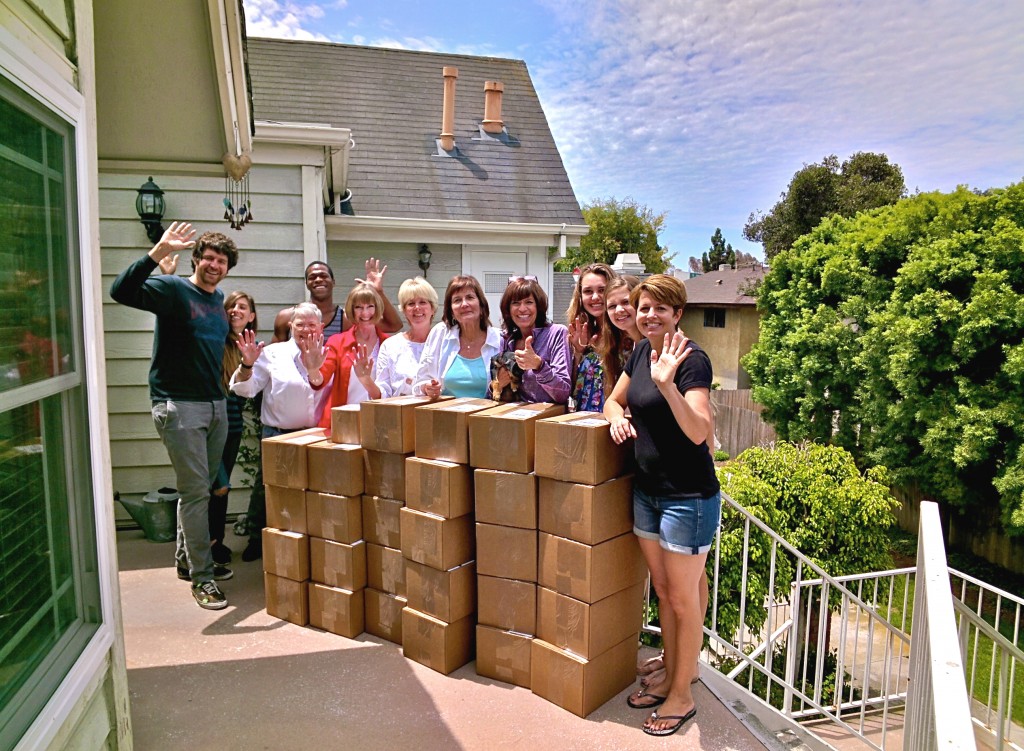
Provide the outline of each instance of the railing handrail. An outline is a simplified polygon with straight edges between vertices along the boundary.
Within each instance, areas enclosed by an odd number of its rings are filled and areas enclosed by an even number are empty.
[[[950,575],[955,576],[979,587],[990,593],[997,595],[1018,605],[1024,606],[1024,598],[1017,596],[991,584],[978,579],[970,575],[953,568],[949,566],[948,571]]]

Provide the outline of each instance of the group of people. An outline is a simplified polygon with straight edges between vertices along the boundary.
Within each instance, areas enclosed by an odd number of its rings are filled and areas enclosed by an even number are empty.
[[[720,518],[720,495],[712,461],[714,422],[710,402],[712,371],[708,356],[678,329],[687,294],[680,280],[661,274],[639,280],[598,262],[580,269],[565,325],[550,320],[547,295],[533,276],[511,276],[500,302],[501,328],[492,326],[487,298],[477,278],[460,274],[450,280],[441,303],[436,291],[422,276],[405,280],[399,288],[397,311],[384,292],[385,266],[370,258],[342,306],[334,303],[334,272],[325,262],[312,262],[304,272],[310,300],[278,312],[271,344],[259,342],[255,300],[243,291],[224,296],[217,287],[239,260],[233,241],[218,232],[196,238],[192,225],[173,223],[149,253],[122,273],[110,289],[115,301],[157,314],[150,382],[154,421],[174,466],[180,495],[176,555],[178,576],[191,581],[193,594],[200,607],[219,610],[228,604],[216,582],[231,577],[231,552],[223,543],[230,474],[239,450],[244,399],[259,398],[264,438],[318,425],[329,428],[331,407],[400,395],[453,396],[567,404],[570,409],[604,413],[614,442],[633,441],[635,456],[634,528],[659,598],[664,652],[642,689],[628,697],[631,707],[655,710],[643,725],[644,733],[670,735],[696,714],[690,684],[695,681],[708,595],[704,564]],[[258,559],[264,509],[255,491],[248,515],[254,531],[242,559]],[[177,253],[192,249],[193,274],[188,279],[174,275]]]

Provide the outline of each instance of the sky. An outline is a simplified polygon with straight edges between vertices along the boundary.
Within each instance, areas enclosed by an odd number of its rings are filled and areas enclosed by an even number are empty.
[[[503,3],[459,0],[244,0],[248,35],[522,59],[526,62],[579,202],[631,198],[666,218],[659,240],[680,267],[709,248],[716,227],[733,247],[762,256],[760,245],[743,240],[742,229],[752,212],[771,210],[797,170],[834,153],[842,161],[858,151],[882,152],[902,168],[909,192],[950,191],[960,184],[981,190],[1024,180],[1024,9],[1019,0],[733,0],[521,0]]]

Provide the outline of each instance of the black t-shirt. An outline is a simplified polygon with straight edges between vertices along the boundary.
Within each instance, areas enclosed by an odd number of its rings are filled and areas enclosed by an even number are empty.
[[[636,485],[648,495],[671,498],[708,497],[719,491],[719,484],[715,474],[712,455],[706,443],[694,444],[679,427],[667,402],[651,379],[650,369],[651,345],[646,339],[636,346],[623,371],[631,378],[626,397],[637,436],[634,446],[637,466]],[[693,350],[677,370],[674,381],[681,394],[692,388],[712,388],[712,366],[707,354],[692,341],[687,346]]]

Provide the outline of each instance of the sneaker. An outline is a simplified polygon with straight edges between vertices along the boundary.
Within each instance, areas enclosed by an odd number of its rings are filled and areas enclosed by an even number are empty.
[[[255,539],[251,539],[242,554],[242,560],[245,562],[251,562],[262,558],[262,544],[261,540]]]
[[[217,564],[226,565],[232,562],[232,551],[222,542],[216,542],[211,546],[211,550],[214,562]]]
[[[214,564],[214,580],[219,581],[230,580],[233,576],[233,571],[225,565]],[[180,564],[177,567],[177,575],[180,580],[190,581],[191,579],[188,567]]]
[[[212,610],[217,610],[225,608],[228,604],[225,596],[213,581],[209,581],[192,586],[192,592],[194,597],[201,608]]]

